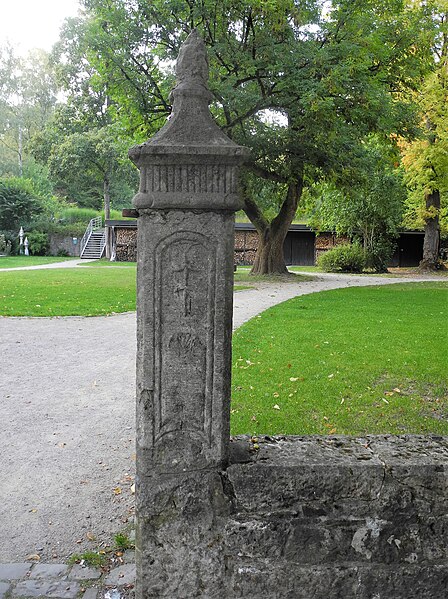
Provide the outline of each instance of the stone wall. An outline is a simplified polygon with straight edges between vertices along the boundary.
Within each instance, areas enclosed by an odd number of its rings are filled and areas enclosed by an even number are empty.
[[[157,538],[172,535],[164,545],[164,564],[179,564],[189,540],[180,522],[192,522],[199,506],[202,519],[210,522],[209,549],[205,557],[201,548],[189,545],[189,562],[197,561],[195,574],[175,571],[153,571],[154,580],[164,581],[152,597],[198,597],[236,599],[263,597],[273,599],[445,599],[448,586],[448,477],[448,439],[435,436],[371,436],[363,438],[336,437],[238,437],[231,441],[231,464],[221,475],[221,484],[216,487],[212,501],[208,503],[205,496],[200,507],[194,494],[189,494],[195,483],[179,486],[183,493],[174,501],[166,504],[152,524],[152,534]],[[197,485],[207,474],[198,472],[189,474],[189,479],[197,478]]]
[[[76,238],[78,243],[74,244],[72,236],[68,236],[53,234],[49,234],[49,254],[53,256],[57,255],[59,251],[65,252],[70,256],[79,256],[80,248],[80,244],[81,238]]]

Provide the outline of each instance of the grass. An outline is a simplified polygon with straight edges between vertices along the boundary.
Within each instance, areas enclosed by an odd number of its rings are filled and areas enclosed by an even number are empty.
[[[233,354],[232,409],[232,434],[310,434],[423,433],[448,434],[447,327],[448,287],[445,282],[433,282],[335,290],[299,297],[270,309],[244,325],[234,333]]]
[[[107,561],[107,556],[96,551],[87,551],[81,554],[74,554],[69,558],[68,563],[69,565],[73,565],[81,562],[86,565],[92,567],[100,568],[106,565]]]
[[[20,267],[41,265],[60,262],[75,259],[70,257],[58,257],[28,256],[5,256],[0,258],[0,269],[9,268],[15,268]]]
[[[111,262],[110,260],[102,259],[101,260],[97,260],[90,262],[81,263],[80,265],[84,267],[91,267],[95,268],[100,267],[104,267],[127,268],[136,268],[136,262]]]
[[[63,269],[28,271],[15,271],[5,272],[0,275],[0,316],[66,316],[73,315],[92,316],[131,311],[136,309],[136,294],[135,269],[94,269],[75,268],[71,269]]]
[[[0,316],[30,316],[34,317],[63,316],[95,316],[132,311],[136,309],[136,272],[135,263],[130,266],[118,266],[124,263],[97,262],[98,268],[83,268],[25,271],[13,271],[0,273]],[[234,290],[239,291],[252,288],[248,285],[236,284]],[[103,268],[107,264],[117,264],[116,268]]]

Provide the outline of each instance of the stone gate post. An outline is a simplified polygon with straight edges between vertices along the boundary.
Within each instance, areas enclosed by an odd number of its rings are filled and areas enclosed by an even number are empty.
[[[194,30],[182,46],[176,66],[177,83],[172,92],[173,112],[165,126],[147,142],[130,150],[130,159],[140,168],[140,187],[133,203],[138,212],[137,361],[137,482],[136,486],[137,520],[136,556],[137,566],[137,599],[156,597],[226,597],[221,582],[226,558],[220,550],[221,531],[232,502],[226,493],[222,470],[228,460],[229,440],[230,387],[233,273],[234,212],[241,207],[237,189],[238,167],[245,159],[248,150],[233,143],[215,124],[207,108],[213,96],[207,88],[208,64],[205,45]]]

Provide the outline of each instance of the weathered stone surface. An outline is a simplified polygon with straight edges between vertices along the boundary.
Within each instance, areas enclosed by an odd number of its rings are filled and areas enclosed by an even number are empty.
[[[222,543],[226,519],[232,508],[232,499],[227,493],[225,482],[218,471],[198,471],[176,476],[166,476],[151,480],[146,489],[146,494],[138,500],[142,504],[136,507],[139,515],[137,530],[137,580],[143,581],[143,586],[137,589],[143,597],[197,597],[203,591],[207,597],[226,597],[225,571],[226,563],[222,548]]]
[[[69,579],[82,580],[94,580],[100,578],[102,574],[101,571],[95,568],[86,566],[82,566],[79,564],[75,564],[71,569],[69,575]]]
[[[209,598],[225,596],[224,578],[225,562],[220,548],[229,502],[220,472],[227,465],[229,448],[230,386],[233,284],[234,211],[241,207],[237,186],[237,169],[247,154],[246,149],[238,146],[223,133],[212,119],[208,106],[213,97],[207,88],[208,66],[204,43],[194,30],[182,47],[176,67],[177,84],[172,92],[173,110],[170,120],[152,139],[130,151],[130,157],[140,169],[140,187],[133,204],[138,209],[137,356],[137,471],[136,486],[137,520],[136,552],[137,572],[136,596],[140,599],[155,597],[195,597],[204,590]]]
[[[31,573],[30,578],[35,579],[49,579],[58,577],[66,574],[68,570],[68,566],[64,564],[36,564],[33,569]]]
[[[8,581],[17,580],[24,577],[27,573],[31,570],[32,564],[28,563],[9,563],[5,564],[0,564],[0,581]]]
[[[105,585],[123,586],[135,583],[136,571],[134,564],[126,564],[121,566],[114,568],[107,576],[105,580]]]
[[[221,467],[226,460],[229,434],[230,388],[227,374],[230,370],[232,296],[231,281],[233,266],[231,255],[233,229],[231,216],[225,213],[197,214],[180,211],[158,212],[144,212],[139,218],[138,327],[138,372],[137,408],[138,464],[140,476],[153,475],[157,472],[181,472],[188,468],[200,469],[212,465]]]
[[[82,596],[82,599],[97,599],[98,595],[98,589],[95,587],[91,587],[87,589],[86,590]]]
[[[448,582],[448,566],[408,566],[388,568],[384,566],[366,567],[349,564],[336,565],[332,567],[310,566],[285,566],[276,562],[252,563],[240,566],[232,580],[231,590],[226,599],[246,598],[259,595],[273,599],[436,599],[445,599]]]
[[[0,599],[3,599],[6,595],[10,588],[10,583],[0,582]]]
[[[80,590],[80,586],[78,582],[65,580],[49,580],[35,579],[33,580],[23,581],[17,584],[12,594],[12,597],[45,597],[59,599],[74,599],[78,594]]]

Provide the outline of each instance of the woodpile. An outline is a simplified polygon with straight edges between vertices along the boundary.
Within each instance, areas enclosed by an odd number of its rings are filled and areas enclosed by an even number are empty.
[[[258,233],[255,231],[249,231],[237,230],[235,233],[235,245],[234,262],[238,265],[252,265],[254,262],[256,253],[258,246]]]
[[[315,256],[316,262],[322,254],[338,245],[344,244],[349,242],[348,238],[344,236],[338,236],[333,233],[325,232],[315,236]]]
[[[137,229],[131,228],[120,228],[118,226],[115,230],[116,240],[116,261],[137,261]]]

